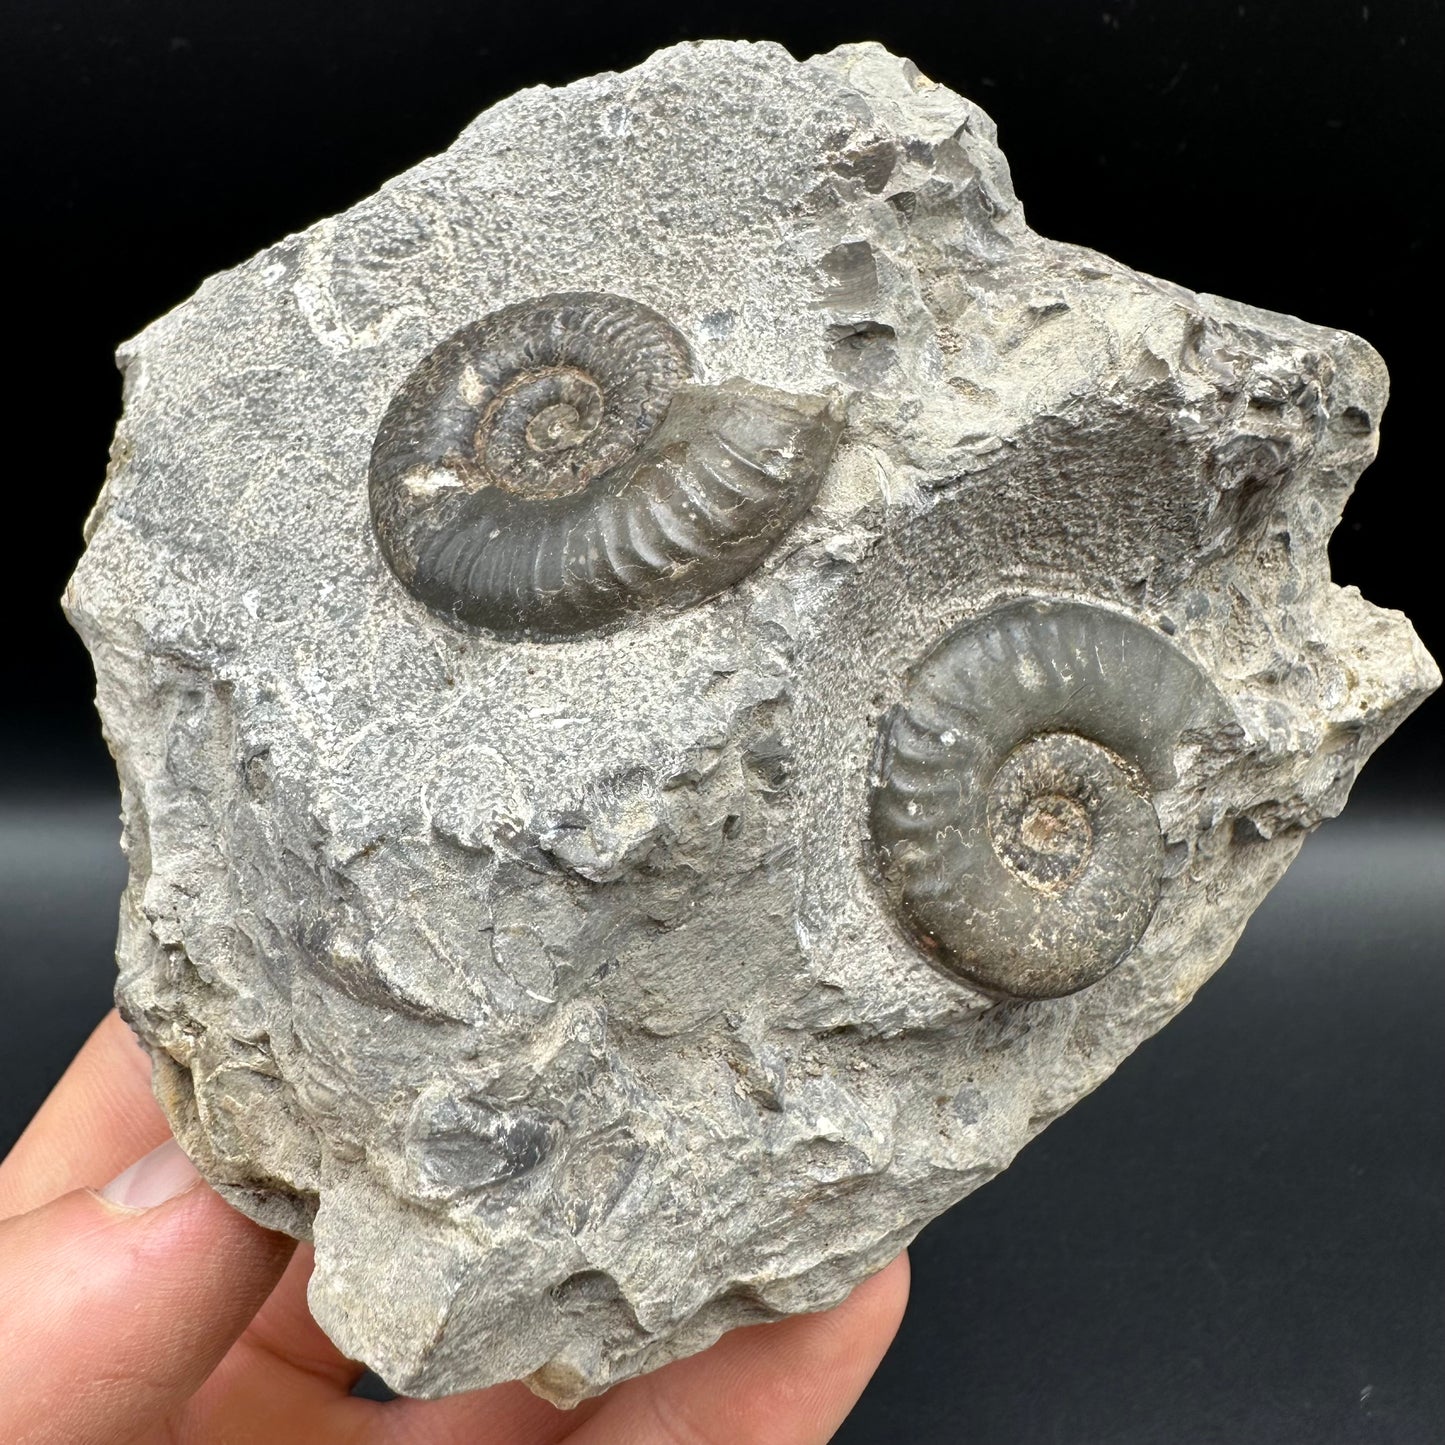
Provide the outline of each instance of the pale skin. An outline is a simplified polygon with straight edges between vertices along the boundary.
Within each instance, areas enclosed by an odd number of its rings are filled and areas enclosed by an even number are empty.
[[[901,1257],[831,1311],[735,1331],[703,1353],[622,1385],[570,1412],[556,1409],[517,1383],[438,1401],[373,1402],[350,1397],[362,1367],[339,1354],[312,1320],[304,1300],[311,1250],[244,1219],[196,1177],[174,1146],[149,1087],[149,1062],[113,1012],[98,1026],[0,1169],[0,1440],[26,1445],[461,1445],[811,1445],[831,1438],[876,1368],[900,1323],[908,1291],[907,1257]],[[158,1149],[143,1170],[124,1171]]]

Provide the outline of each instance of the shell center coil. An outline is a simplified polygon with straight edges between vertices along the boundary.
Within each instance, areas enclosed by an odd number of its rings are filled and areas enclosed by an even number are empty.
[[[1147,799],[1124,760],[1103,745],[1077,735],[1057,733],[1030,738],[1009,753],[990,784],[986,808],[988,835],[996,855],[1024,884],[1043,893],[1060,894],[1069,889],[1085,871],[1096,845],[1096,834],[1103,821],[1105,790],[1118,787],[1133,788],[1141,800]]]
[[[574,368],[558,367],[517,376],[501,389],[478,422],[476,449],[487,475],[507,492],[526,497],[564,496],[583,488],[595,477],[626,459],[636,447],[629,437],[614,435],[598,437],[607,404],[598,381]]]

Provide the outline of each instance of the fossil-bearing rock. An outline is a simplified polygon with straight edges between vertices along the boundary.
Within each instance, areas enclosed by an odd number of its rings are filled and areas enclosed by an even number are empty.
[[[796,62],[777,46],[708,42],[665,50],[630,72],[520,93],[479,117],[447,152],[219,277],[122,349],[126,412],[66,607],[95,658],[99,705],[121,778],[130,881],[121,909],[118,1000],[155,1058],[157,1089],[187,1150],[239,1209],[317,1243],[311,1308],[336,1342],[404,1392],[433,1395],[516,1377],[565,1402],[704,1346],[730,1326],[829,1305],[1008,1160],[1192,997],[1312,828],[1338,811],[1363,760],[1440,679],[1403,618],[1330,583],[1325,542],[1376,444],[1387,374],[1356,337],[1186,290],[1028,231],[987,115],[873,44]]]

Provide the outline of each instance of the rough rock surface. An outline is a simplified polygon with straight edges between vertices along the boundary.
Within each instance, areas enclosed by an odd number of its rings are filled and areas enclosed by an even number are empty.
[[[1374,454],[1388,379],[1378,355],[1354,336],[1187,290],[1028,231],[987,115],[873,44],[796,62],[777,46],[710,42],[664,50],[632,71],[514,95],[379,193],[217,277],[122,349],[126,411],[66,607],[95,658],[100,708],[121,778],[130,881],[121,910],[118,999],[155,1057],[157,1089],[187,1150],[238,1208],[317,1244],[311,1307],[333,1340],[405,1393],[435,1395],[517,1377],[564,1403],[704,1346],[729,1327],[832,1304],[1101,1080],[1209,977],[1311,829],[1340,809],[1361,763],[1440,678],[1404,619],[1330,583],[1325,545],[1353,483]],[[447,624],[410,598],[379,553],[367,506],[367,459],[387,404],[422,355],[466,322],[529,297],[578,289],[635,297],[688,338],[700,377],[840,398],[848,422],[814,503],[759,568],[713,599],[563,642],[502,640]],[[933,963],[899,921],[878,879],[867,829],[879,730],[914,665],[955,625],[1014,597],[1079,599],[1145,623],[1207,675],[1228,715],[1177,755],[1174,781],[1152,797],[1164,843],[1159,902],[1138,945],[1102,981],[1064,998],[998,1002]]]

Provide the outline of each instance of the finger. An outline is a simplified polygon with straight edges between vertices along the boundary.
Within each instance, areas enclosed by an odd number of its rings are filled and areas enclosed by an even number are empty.
[[[567,1439],[571,1445],[820,1445],[831,1438],[865,1387],[896,1333],[907,1300],[909,1273],[906,1254],[862,1284],[834,1310],[736,1330],[704,1352],[617,1387],[587,1424]]]
[[[299,1245],[280,1281],[246,1331],[242,1344],[286,1361],[290,1366],[327,1382],[345,1392],[364,1374],[364,1366],[344,1356],[316,1323],[307,1304],[306,1290],[314,1267],[314,1250],[310,1244]]]
[[[280,1281],[235,1345],[187,1404],[178,1439],[214,1445],[233,1442],[264,1442],[268,1445],[309,1445],[323,1440],[332,1445],[361,1442],[382,1408],[374,1402],[348,1397],[363,1368],[342,1356],[311,1318],[304,1295],[314,1260],[310,1245],[300,1245]]]
[[[376,1422],[374,1440],[392,1445],[475,1445],[479,1442],[504,1442],[508,1445],[551,1445],[565,1439],[602,1406],[603,1400],[586,1401],[574,1411],[563,1411],[544,1400],[518,1381],[435,1401],[399,1400],[386,1405],[383,1419]]]
[[[133,1161],[170,1137],[170,1129],[150,1090],[150,1060],[129,1028],[113,1010],[99,1024],[0,1167],[0,1220],[23,1212],[79,1187],[100,1185]]]
[[[175,1144],[167,1144],[108,1186],[117,1204],[89,1191],[75,1191],[0,1224],[0,1317],[5,1323],[6,1349],[0,1353],[0,1439],[31,1445],[110,1445],[137,1437],[195,1392],[244,1328],[281,1275],[293,1242],[262,1229],[232,1209],[198,1179]]]

